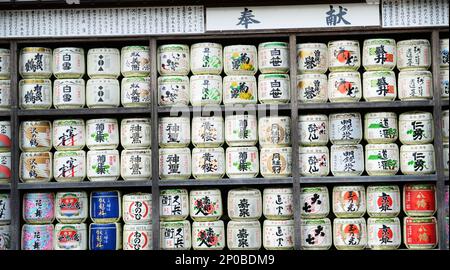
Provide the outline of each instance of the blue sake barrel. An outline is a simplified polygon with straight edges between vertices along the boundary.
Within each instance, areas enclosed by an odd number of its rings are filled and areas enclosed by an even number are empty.
[[[121,217],[121,195],[119,191],[95,191],[90,194],[90,216],[93,222],[98,223],[111,223],[118,222]]]
[[[113,223],[101,224],[91,223],[89,227],[89,250],[117,250],[121,249],[122,245],[121,232],[121,225],[118,223]]]

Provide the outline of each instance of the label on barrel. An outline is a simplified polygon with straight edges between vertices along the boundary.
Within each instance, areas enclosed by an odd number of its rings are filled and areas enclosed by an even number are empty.
[[[405,211],[429,211],[434,212],[435,208],[435,194],[434,189],[430,186],[409,186],[409,185],[405,187],[405,198],[404,196],[405,204]]]
[[[426,218],[418,218],[407,217],[405,220],[405,241],[407,245],[412,246],[410,245],[421,246],[427,246],[431,245],[432,246],[436,245],[437,241],[436,228],[436,221],[434,217]]]
[[[119,197],[117,192],[103,192],[99,193],[93,193],[91,199],[91,218],[100,219],[107,219],[111,218],[114,219],[120,217],[120,212]]]

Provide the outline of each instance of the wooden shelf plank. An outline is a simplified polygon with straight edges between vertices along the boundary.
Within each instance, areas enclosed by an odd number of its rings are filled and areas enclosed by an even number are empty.
[[[354,183],[382,183],[405,182],[437,182],[438,180],[437,175],[425,175],[421,176],[407,175],[396,175],[392,176],[364,176],[342,177],[331,176],[325,177],[300,177],[299,181],[302,184],[314,184],[337,183],[341,184]]]
[[[143,187],[147,188],[152,186],[152,181],[114,181],[98,182],[85,181],[81,182],[72,182],[74,183],[66,182],[58,182],[36,183],[18,183],[18,190],[44,190],[67,189],[86,189],[109,188],[116,188],[139,187]]]
[[[267,179],[263,178],[241,178],[237,179],[230,179],[208,180],[199,180],[195,179],[185,180],[159,180],[159,187],[172,187],[181,186],[185,187],[190,186],[229,186],[240,185],[238,186],[264,185],[293,184],[293,179],[291,178]]]
[[[38,117],[47,116],[82,116],[86,115],[90,116],[99,115],[118,115],[141,114],[151,114],[151,108],[131,108],[119,107],[117,108],[99,108],[91,109],[93,108],[71,109],[59,109],[37,110],[18,110],[18,116],[34,116]]]

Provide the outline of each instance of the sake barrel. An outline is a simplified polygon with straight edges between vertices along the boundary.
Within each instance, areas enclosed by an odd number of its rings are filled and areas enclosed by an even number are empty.
[[[242,188],[237,189],[233,189],[228,191],[227,206],[228,211],[228,215],[231,220],[258,220],[262,215],[262,198],[261,193],[258,189]]]
[[[53,73],[55,77],[59,79],[64,78],[72,78],[74,79],[83,77],[85,73],[85,63],[84,52],[83,48],[69,47],[61,47],[53,50]]]
[[[120,103],[120,87],[118,79],[102,78],[94,78],[88,80],[86,84],[86,104],[88,108],[114,108],[119,107]]]
[[[199,116],[194,116],[192,120],[192,144],[196,147],[217,147],[221,146],[224,142],[224,120],[222,116],[209,116],[205,117]]]
[[[104,118],[102,119],[91,119],[86,121],[86,146],[91,150],[109,150],[116,149],[119,144],[119,127],[117,119],[109,118]]]
[[[450,112],[449,110],[446,110],[442,111],[442,120],[443,118],[442,127],[442,140],[445,142],[449,142],[450,130],[449,118]]]
[[[294,228],[294,220],[264,220],[263,225],[263,247],[267,250],[290,250],[294,248],[295,235]]]
[[[0,251],[7,250],[11,250],[11,234],[10,225],[0,225]]]
[[[10,195],[7,193],[0,193],[0,225],[5,225],[10,224],[11,220],[11,210]]]
[[[53,158],[54,163],[53,166],[53,173],[54,177],[57,182],[81,182],[85,179],[86,175],[86,153],[82,150],[77,151],[55,151]]]
[[[19,107],[22,109],[50,109],[52,105],[52,85],[50,79],[23,79],[19,81]]]
[[[291,130],[290,126],[291,118],[288,116],[274,116],[272,117],[260,117],[258,124],[258,132],[259,142],[261,147],[285,146],[289,146],[291,143]]]
[[[10,183],[11,179],[11,174],[12,176],[11,169],[11,152],[0,152],[0,184],[6,184]]]
[[[265,42],[258,45],[258,61],[259,69],[263,74],[272,73],[288,73],[290,65],[289,56],[289,44],[286,42]]]
[[[32,224],[25,224],[22,226],[21,237],[21,250],[53,250],[54,234],[54,228],[53,224],[38,225]]]
[[[0,65],[0,80],[6,80],[10,78],[10,49],[0,48],[0,60],[1,58]]]
[[[114,48],[94,48],[88,50],[87,57],[87,73],[90,78],[106,78],[117,79],[120,74],[120,53],[118,49]]]
[[[352,72],[331,72],[328,77],[328,97],[331,103],[346,102],[359,102],[362,96],[363,89],[362,87],[360,73],[356,71]]]
[[[225,247],[225,228],[224,223],[221,219],[217,221],[194,221],[192,224],[192,248],[195,250],[223,250]]]
[[[186,219],[189,215],[189,197],[187,189],[166,189],[160,191],[160,217],[162,221],[177,221]]]
[[[323,43],[301,43],[297,45],[297,68],[300,73],[314,73],[321,74],[325,73],[328,69],[328,49],[327,44]]]
[[[153,250],[152,239],[153,241],[152,225],[148,224],[125,224],[123,227],[123,250]]]
[[[365,170],[369,176],[376,176],[395,175],[399,170],[400,165],[399,152],[399,148],[397,144],[393,143],[389,144],[367,144],[365,147]]]
[[[367,71],[363,73],[363,96],[366,101],[369,102],[394,101],[397,96],[397,82],[395,74],[393,71]]]
[[[119,154],[118,150],[93,150],[87,152],[87,178],[91,181],[115,181],[119,179],[120,173],[120,161]]]
[[[399,218],[395,217],[389,218],[374,218],[372,217],[367,219],[368,241],[368,248],[375,250],[394,250],[399,248],[402,242],[401,237],[401,226]]]
[[[330,160],[328,147],[324,146],[318,146],[314,147],[299,147],[299,161],[300,175],[305,176],[328,176],[330,169]]]
[[[165,148],[172,148],[186,147],[191,143],[191,139],[190,117],[159,117],[159,127],[158,131],[159,139],[159,146]]]
[[[11,122],[9,121],[0,121],[0,151],[9,151],[11,148],[12,143],[11,138]]]
[[[52,125],[50,121],[23,121],[20,125],[19,142],[20,140],[20,149],[23,151],[28,151],[43,152],[51,150],[52,146],[52,135],[51,133],[52,129]]]
[[[48,79],[52,74],[52,51],[50,48],[38,47],[25,47],[20,50],[19,63],[19,73],[22,77],[26,79],[30,78],[41,79]]]
[[[403,232],[404,236],[404,240],[405,246],[409,249],[433,249],[438,245],[438,240],[437,221],[435,217],[405,217],[403,225],[404,229]]]
[[[439,74],[440,76],[440,81],[441,97],[442,99],[447,100],[449,99],[449,68],[445,68],[447,69],[441,69]],[[1,80],[0,82],[0,88],[1,86]]]
[[[11,97],[10,99],[11,93],[11,89],[10,84],[11,84],[10,80],[6,80],[0,79],[0,110],[9,110],[11,106]]]
[[[194,75],[207,74],[216,75],[220,75],[222,71],[223,67],[223,53],[222,45],[218,43],[203,42],[201,43],[196,43],[191,45],[190,52],[190,66],[191,70]]]
[[[195,179],[219,179],[223,177],[225,173],[225,155],[224,150],[221,146],[217,148],[194,148],[192,151],[192,174]]]
[[[122,247],[122,225],[119,223],[108,223],[104,224],[92,223],[89,226],[89,250],[120,250]]]
[[[190,102],[193,106],[214,105],[220,105],[222,102],[222,90],[223,92],[222,77],[219,75],[194,75],[190,77]]]
[[[296,77],[297,81],[298,101],[301,103],[326,103],[328,100],[328,77],[324,74],[313,74],[307,73],[305,74],[301,74]]]
[[[409,216],[417,217],[430,216],[434,215],[436,211],[436,189],[435,185],[431,184],[405,184],[403,188],[403,209],[405,213]]]
[[[293,205],[293,192],[292,188],[285,188],[279,187],[281,188],[265,188],[263,191],[263,212],[264,216],[268,219],[275,220],[288,219],[292,219],[294,214]]]
[[[86,136],[85,131],[86,133],[85,123],[83,119],[63,119],[59,120],[53,120],[53,146],[56,150],[60,151],[71,150],[82,150],[85,146]]]
[[[190,209],[190,216],[192,220],[197,221],[214,221],[220,219],[223,213],[223,207],[221,193],[220,189],[196,189],[190,191],[189,199]]]
[[[351,186],[348,185],[344,186],[333,186],[333,212],[337,217],[342,218],[358,218],[364,216],[366,209],[366,194],[364,186]]]
[[[347,144],[358,144],[362,139],[363,131],[361,114],[356,112],[354,113],[338,113],[329,115],[329,138],[332,144],[338,145]]]
[[[258,148],[254,147],[228,147],[226,150],[226,173],[229,178],[255,178],[259,173],[259,159]]]
[[[151,168],[151,162],[152,164],[151,155],[151,149],[137,149],[135,150],[123,150],[121,153],[121,177],[126,181],[149,181],[152,175]]]
[[[148,107],[151,103],[152,97],[150,85],[150,77],[127,77],[122,79],[121,84],[121,102],[122,106],[127,107]]]
[[[260,152],[260,171],[261,175],[265,178],[280,178],[287,177],[291,176],[292,170],[292,151],[291,147],[270,147],[266,148],[262,148]]]
[[[121,74],[125,77],[144,77],[150,75],[150,53],[149,46],[126,46],[121,48]]]
[[[400,71],[398,78],[398,95],[400,100],[404,101],[425,100],[429,100],[433,98],[433,88],[432,73],[429,71],[421,71],[413,70],[411,71]]]
[[[397,113],[392,112],[377,112],[375,113],[366,113],[364,117],[364,138],[367,142],[372,144],[383,143],[393,143],[397,141],[399,132],[398,127]]]
[[[87,193],[84,191],[61,191],[56,193],[55,206],[55,214],[57,221],[61,223],[70,224],[83,223],[87,219],[89,210]]]
[[[430,112],[415,111],[407,112],[400,114],[399,119],[399,125],[400,141],[404,144],[412,145],[423,144],[429,143],[433,141],[434,137],[434,129],[433,116]]]
[[[190,178],[192,169],[191,170],[192,165],[191,150],[188,148],[159,148],[159,175],[160,179],[165,180],[184,180]]]
[[[368,39],[364,40],[363,49],[363,65],[366,70],[392,70],[395,68],[397,60],[397,48],[396,43],[394,39],[382,38],[378,38],[376,39]]]
[[[42,192],[40,193],[36,192],[34,193],[25,193],[23,197],[22,206],[22,216],[24,221],[30,224],[49,224],[54,222],[55,216],[55,197],[54,193],[48,192]]]
[[[54,81],[53,88],[53,105],[58,109],[74,109],[83,108],[86,103],[86,90],[85,81],[82,79],[58,79]]]
[[[444,173],[447,177],[449,174],[449,143],[444,143],[443,146],[443,157],[444,169]]]
[[[435,171],[435,155],[434,148],[432,144],[426,144],[422,145],[402,145],[400,149],[400,169],[403,174],[408,175],[416,175],[433,174]]]
[[[331,151],[330,158],[331,164],[330,168],[331,172],[334,176],[360,176],[364,171],[364,153],[363,148],[361,144],[355,145],[331,145]]]
[[[259,250],[262,244],[261,229],[261,225],[259,221],[240,221],[230,220],[227,225],[227,247],[231,250]]]
[[[105,224],[119,221],[121,217],[122,211],[121,194],[119,191],[111,190],[109,191],[94,191],[90,193],[90,217],[93,222]]]
[[[81,224],[65,224],[59,223],[55,225],[54,232],[54,250],[87,250],[88,236],[87,225],[83,223]]]
[[[191,232],[191,226],[188,220],[181,221],[161,222],[160,227],[160,246],[162,250],[190,250],[192,245]]]
[[[288,74],[261,74],[258,78],[258,100],[263,104],[276,104],[289,103],[290,99],[290,78]]]
[[[189,46],[184,44],[166,44],[158,47],[158,55],[157,59],[158,71],[161,76],[170,75],[179,75],[183,76],[188,75],[189,71],[190,71]]]
[[[331,222],[329,218],[322,218],[318,219],[301,219],[301,226],[300,224],[302,240],[301,247],[304,250],[328,250],[332,245],[333,236],[332,231],[332,227]]]
[[[125,118],[121,120],[120,131],[120,141],[122,146],[126,149],[141,149],[150,148],[151,144],[151,118]]]
[[[27,183],[40,183],[49,182],[53,178],[53,174],[52,165],[53,165],[51,152],[22,152],[20,156],[19,171],[19,178],[22,182]]]
[[[225,140],[228,146],[254,146],[258,141],[258,125],[257,118],[255,114],[238,114],[234,115],[225,115]]]
[[[185,76],[159,76],[158,79],[158,94],[159,98],[158,101],[158,105],[163,106],[186,106],[189,104],[190,88],[189,81],[189,77]]]
[[[440,42],[440,66],[443,67],[449,67],[449,40],[448,38],[446,39],[441,39]]]
[[[374,185],[367,187],[367,212],[370,217],[376,217],[374,218],[383,217],[396,217],[400,212],[401,207],[400,190],[397,185]]]
[[[127,224],[145,224],[150,225],[152,217],[152,195],[149,193],[143,193],[139,192],[137,193],[131,193],[123,195],[123,204],[122,212],[123,221]]]
[[[331,72],[342,71],[357,71],[361,64],[361,59],[360,52],[359,41],[355,40],[339,40],[337,41],[330,41],[328,44],[328,49],[329,69]]]
[[[364,218],[335,218],[333,224],[334,244],[337,250],[363,250],[367,245],[367,231],[366,222]]]
[[[224,71],[226,75],[247,75],[254,76],[258,69],[258,59],[257,50],[256,46],[250,45],[231,45],[229,46],[225,46],[223,54],[224,58]]]
[[[307,187],[302,187],[300,191],[300,196],[301,214],[302,218],[306,219],[317,218],[323,218],[327,217],[330,211],[330,206],[328,190],[327,186],[311,186]]]
[[[225,105],[242,104],[256,104],[258,100],[258,87],[256,77],[251,75],[230,75],[223,78],[223,102]]]
[[[408,40],[397,41],[397,67],[400,71],[407,70],[426,70],[430,67],[431,63],[431,49],[430,42],[425,39],[412,39]]]
[[[321,114],[312,114],[308,115],[299,115],[299,132],[300,140],[299,138],[300,145],[305,146],[323,146],[327,145],[329,138],[328,118],[327,115]]]

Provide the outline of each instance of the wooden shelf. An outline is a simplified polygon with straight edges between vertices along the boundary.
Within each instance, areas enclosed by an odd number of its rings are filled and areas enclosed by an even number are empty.
[[[18,183],[18,190],[44,190],[67,189],[89,189],[106,188],[111,189],[118,188],[143,187],[147,188],[152,186],[152,181],[125,181],[119,180],[121,181],[92,182],[91,181],[75,182],[72,183],[68,182],[58,182],[36,183]]]
[[[428,101],[402,101],[380,102],[363,102],[365,101],[350,103],[299,103],[298,106],[299,111],[304,110],[331,110],[354,109],[382,109],[405,108],[409,108],[413,109],[417,108],[426,107],[432,108],[434,105],[434,101],[430,100]]]
[[[18,110],[18,116],[33,116],[37,117],[54,116],[83,116],[106,115],[112,115],[117,116],[121,115],[144,114],[151,114],[151,108],[145,108],[119,107],[117,108],[98,108],[92,109],[88,108],[76,109],[59,109],[37,110]]]
[[[9,110],[0,110],[0,117],[9,117],[11,115],[11,111]]]
[[[195,179],[185,180],[159,180],[159,187],[168,187],[181,186],[185,187],[190,186],[232,186],[237,185],[241,186],[260,185],[268,185],[289,184],[293,184],[293,179],[291,178],[268,179],[264,178],[241,178],[237,179],[230,179],[208,180],[199,180]]]
[[[302,184],[314,184],[337,183],[341,184],[354,183],[384,183],[407,182],[434,182],[438,181],[437,175],[426,175],[422,176],[406,175],[396,175],[392,176],[364,176],[342,177],[331,176],[325,177],[300,177],[299,182]]]
[[[10,184],[0,184],[0,189],[1,191],[5,191],[6,190],[7,191],[11,189],[11,188]]]
[[[171,113],[181,113],[190,112],[194,113],[207,112],[213,112],[217,111],[224,112],[251,112],[272,110],[283,111],[291,111],[291,104],[287,104],[245,104],[225,105],[187,106],[161,107],[160,105],[158,108],[158,113],[164,114]]]

